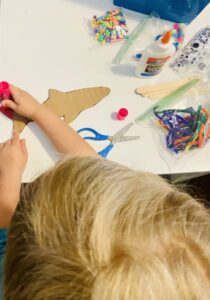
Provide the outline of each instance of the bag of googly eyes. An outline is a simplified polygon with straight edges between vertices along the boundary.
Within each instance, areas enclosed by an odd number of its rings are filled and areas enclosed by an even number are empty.
[[[209,67],[210,67],[209,61],[210,51],[210,26],[207,26],[199,31],[181,51],[179,55],[176,57],[175,61],[171,65],[174,70],[180,73],[181,72],[199,72]]]

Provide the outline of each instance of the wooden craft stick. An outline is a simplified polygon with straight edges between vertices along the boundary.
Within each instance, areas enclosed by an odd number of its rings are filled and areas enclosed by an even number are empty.
[[[136,89],[136,93],[144,97],[146,97],[152,100],[157,100],[162,98],[176,90],[178,88],[192,80],[197,78],[196,76],[192,76],[192,77],[185,78],[164,83],[165,84],[158,84],[150,86],[146,86],[142,87]],[[210,87],[200,84],[202,85],[197,86],[189,91],[186,95],[188,96],[199,95],[206,95],[210,93]]]
[[[188,82],[188,80],[184,79],[185,80],[181,79],[182,80],[178,80],[161,84],[158,84],[150,86],[144,86],[136,89],[136,93],[142,95],[149,93],[156,93],[154,92],[169,90],[174,89]]]
[[[197,95],[199,96],[206,95],[210,94],[210,87],[205,85],[200,85],[202,86],[197,86],[189,91],[190,92],[186,93],[186,96],[193,96]],[[168,90],[164,92],[162,92],[151,94],[145,94],[142,96],[149,98],[151,100],[158,100],[169,94],[175,90]]]
[[[197,79],[197,77],[195,76],[191,77],[181,79],[168,82],[162,84],[158,84],[150,86],[146,86],[140,87],[136,89],[136,93],[142,95],[154,94],[154,93],[162,91],[164,92],[166,91],[170,91],[174,90],[183,85],[194,79]]]

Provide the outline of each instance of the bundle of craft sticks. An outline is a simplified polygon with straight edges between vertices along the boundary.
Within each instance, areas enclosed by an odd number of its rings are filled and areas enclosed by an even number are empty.
[[[177,80],[172,81],[161,84],[159,84],[147,86],[140,87],[136,89],[136,93],[144,97],[146,97],[152,100],[158,100],[166,96],[174,91],[178,88],[192,80],[198,78],[195,76],[191,76],[193,77],[184,78]],[[200,83],[202,84],[197,85],[187,93],[187,96],[194,95],[205,95],[210,93],[210,87],[205,84]]]

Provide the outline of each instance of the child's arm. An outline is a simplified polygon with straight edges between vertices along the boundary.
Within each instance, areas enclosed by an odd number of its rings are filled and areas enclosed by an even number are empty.
[[[0,144],[0,228],[6,228],[8,227],[19,200],[20,195],[20,191],[22,176],[27,160],[27,151],[24,139],[20,141],[19,134],[15,132],[13,138],[4,143]]]
[[[83,139],[81,138],[75,130],[70,127],[67,123],[56,116],[49,109],[42,105],[39,108],[33,118],[33,119],[42,129],[54,145],[58,152],[65,154],[88,155],[93,156],[97,156],[97,154],[93,148]]]
[[[14,100],[6,100],[2,101],[2,105],[8,107],[12,109],[19,114],[35,121],[45,133],[54,145],[58,152],[64,154],[82,155],[86,155],[97,156],[98,155],[92,147],[84,140],[79,136],[75,130],[68,126],[68,124],[64,121],[63,121],[47,108],[43,105],[36,101],[31,95],[24,91],[10,84],[10,91]]]

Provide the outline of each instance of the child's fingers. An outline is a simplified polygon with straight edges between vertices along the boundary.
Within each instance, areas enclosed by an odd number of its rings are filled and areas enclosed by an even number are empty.
[[[20,103],[18,101],[20,94],[21,90],[15,86],[11,84],[10,85],[10,93],[11,93],[13,98],[16,103]]]
[[[6,147],[11,146],[12,142],[12,139],[11,139],[7,140],[7,141],[3,143],[3,148],[8,148]]]
[[[20,137],[18,131],[17,132],[14,128],[13,133],[13,135],[11,141],[12,144],[18,144],[20,141]]]
[[[17,106],[17,105],[14,101],[10,100],[4,100],[1,102],[1,106],[11,108],[9,109],[16,110]]]
[[[23,153],[27,155],[28,154],[26,145],[25,140],[26,139],[21,139],[20,142],[21,149]]]

